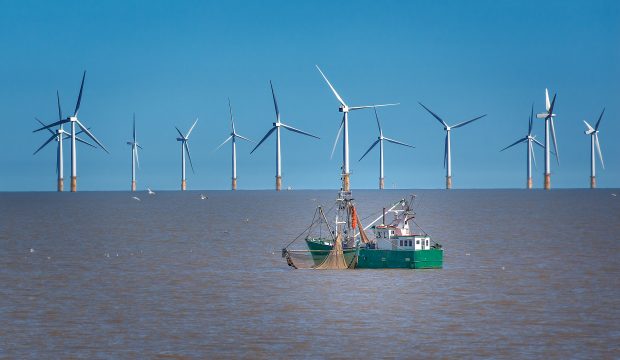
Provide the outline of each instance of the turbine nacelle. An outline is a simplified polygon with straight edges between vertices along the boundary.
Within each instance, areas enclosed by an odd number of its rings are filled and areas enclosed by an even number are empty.
[[[345,105],[341,105],[339,108],[339,112],[345,113],[349,112],[349,107]]]
[[[536,117],[539,119],[546,119],[548,117],[556,117],[556,114],[540,113],[541,114],[536,114]]]
[[[70,116],[67,120],[70,122],[77,122],[78,120],[76,116]]]

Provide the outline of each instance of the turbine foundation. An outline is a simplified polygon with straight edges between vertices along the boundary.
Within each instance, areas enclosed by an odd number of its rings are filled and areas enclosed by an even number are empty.
[[[544,177],[544,188],[545,190],[549,190],[551,189],[550,180],[550,174],[545,174]]]
[[[76,176],[72,176],[71,179],[71,192],[76,192],[77,190],[77,178]]]
[[[57,191],[59,192],[63,192],[64,184],[64,180],[63,178],[59,178],[57,184]]]
[[[343,191],[350,191],[350,178],[349,180],[350,174],[346,173],[344,174],[343,175],[343,179],[342,177],[343,183],[343,187],[342,185]]]
[[[276,191],[281,191],[282,179],[282,177],[280,176],[276,176]]]
[[[380,190],[384,189],[384,178],[380,178],[379,181],[379,189],[382,189]]]
[[[527,189],[532,189],[533,186],[533,182],[531,177],[529,177],[527,181]]]
[[[187,180],[183,179],[181,185],[181,190],[184,191],[186,190],[186,181]]]
[[[237,180],[236,178],[232,178],[232,188],[230,189],[234,190],[237,190]]]
[[[132,181],[131,184],[131,191],[134,192],[136,191],[136,181]]]
[[[591,176],[590,179],[590,187],[591,189],[595,189],[596,187],[596,176]]]
[[[450,176],[446,176],[446,189],[451,189],[452,187],[452,177]]]

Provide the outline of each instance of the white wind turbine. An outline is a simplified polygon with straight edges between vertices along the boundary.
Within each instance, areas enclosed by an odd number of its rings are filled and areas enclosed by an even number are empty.
[[[557,93],[554,96],[551,102],[549,100],[549,96],[548,89],[545,89],[546,103],[546,112],[537,114],[537,118],[545,120],[545,162],[544,185],[544,189],[548,190],[551,188],[550,181],[550,157],[551,153],[550,144],[550,131],[553,138],[553,142],[555,150],[555,154],[558,165],[559,165],[559,155],[556,138],[554,127],[554,123],[553,119],[556,115],[553,111]]]
[[[71,134],[63,129],[63,124],[61,124],[56,131],[53,131],[49,128],[46,129],[52,134],[33,154],[34,155],[40,151],[44,147],[52,141],[56,140],[58,144],[57,151],[56,172],[58,176],[57,187],[57,192],[62,192],[64,189],[64,176],[63,145],[63,141],[70,138]],[[59,95],[57,90],[57,99],[59,120],[62,120],[62,112],[60,104]],[[96,147],[95,146],[87,142],[76,136],[76,140],[92,147]],[[44,127],[48,126],[35,117],[35,120],[40,123]]]
[[[596,124],[594,129],[590,124],[584,120],[587,127],[587,129],[584,133],[591,136],[591,169],[590,186],[592,189],[596,188],[596,164],[595,147],[596,147],[602,167],[604,168],[604,164],[602,154],[598,137],[599,130],[598,129],[605,110],[603,109]]]
[[[349,149],[349,136],[348,115],[349,111],[376,107],[391,106],[398,105],[398,103],[390,104],[371,105],[363,106],[353,106],[349,107],[338,93],[318,66],[319,65],[315,65],[339,102],[340,103],[339,112],[343,112],[343,116],[332,151],[332,157],[342,131],[344,128],[343,143],[343,162],[342,169],[343,173],[342,182],[343,180],[342,189],[344,191],[350,191],[350,186]]]
[[[276,132],[276,190],[281,191],[281,154],[280,131],[281,127],[293,132],[295,132],[318,139],[321,139],[318,137],[313,135],[285,124],[280,121],[280,115],[276,98],[272,83],[270,82],[271,90],[275,109],[276,117],[276,121],[273,126],[254,148],[251,152],[251,155],[272,133]]]
[[[376,109],[374,107],[374,111],[379,131],[379,135],[378,139],[374,142],[362,156],[359,160],[360,161],[379,143],[380,155],[380,160],[379,167],[380,171],[379,184],[379,189],[384,189],[384,140],[395,144],[413,148],[415,147],[389,138],[384,136],[382,130]]]
[[[533,143],[538,145],[544,149],[544,145],[536,140],[536,135],[532,136],[533,122],[533,115],[534,111],[532,104],[531,114],[529,118],[528,133],[526,136],[516,141],[510,145],[500,150],[501,152],[507,149],[520,143],[527,143],[527,160],[526,164],[527,168],[527,189],[532,189],[532,169],[531,167],[533,159],[535,165],[536,167],[535,153],[534,155]]]
[[[132,176],[131,187],[131,191],[136,191],[136,163],[139,168],[138,148],[143,149],[138,143],[136,137],[135,114],[134,112],[133,117],[133,137],[132,141],[128,141],[127,144],[131,146],[132,156],[132,162],[131,166]]]
[[[189,149],[188,144],[189,137],[197,122],[199,118],[197,118],[189,130],[186,135],[183,135],[181,131],[175,125],[175,128],[180,136],[176,140],[181,142],[182,175],[181,190],[184,191],[186,190],[186,165],[185,154],[187,154],[192,170],[192,172],[195,172],[193,166]]]
[[[231,124],[231,131],[230,135],[223,143],[219,145],[216,149],[217,150],[229,141],[232,140],[232,185],[231,189],[236,191],[237,187],[236,164],[236,138],[238,138],[249,142],[253,142],[253,141],[243,136],[236,133],[233,114],[230,99],[228,99]]]
[[[446,132],[445,143],[444,162],[444,166],[446,169],[446,189],[451,189],[452,187],[451,155],[451,143],[450,136],[451,130],[460,127],[464,126],[474,121],[486,116],[486,114],[482,115],[470,120],[462,122],[452,126],[450,126],[442,119],[436,114],[429,109],[421,103],[418,103],[434,117],[443,125]]]
[[[77,172],[76,149],[76,123],[81,130],[85,133],[107,153],[109,153],[105,146],[97,140],[87,127],[84,126],[77,117],[80,107],[86,71],[84,71],[79,94],[73,115],[67,118],[40,128],[33,131],[35,132],[61,125],[67,123],[71,123],[71,130],[70,134],[71,138],[71,192],[77,192]]]

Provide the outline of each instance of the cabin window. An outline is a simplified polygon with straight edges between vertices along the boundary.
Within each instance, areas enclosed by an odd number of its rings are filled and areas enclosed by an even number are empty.
[[[427,238],[426,243],[427,248],[429,245],[429,241]]]
[[[419,245],[420,244],[420,240],[416,240],[416,245]]]
[[[409,240],[409,246],[410,246],[414,245],[412,244],[412,240]]]
[[[400,247],[401,246],[403,246],[403,242],[401,239],[399,242]]]

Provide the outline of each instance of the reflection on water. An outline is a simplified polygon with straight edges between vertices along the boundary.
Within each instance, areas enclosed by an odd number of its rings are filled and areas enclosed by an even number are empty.
[[[139,203],[128,193],[2,193],[0,201],[0,357],[29,358],[257,357],[262,358],[316,357],[379,358],[495,357],[515,358],[620,358],[620,202],[610,189],[535,191],[506,190],[418,191],[418,224],[444,246],[444,270],[375,270],[329,271],[291,270],[280,256],[280,249],[308,226],[318,202],[329,206],[337,194],[333,191],[298,191],[277,193],[268,191],[210,192],[206,201],[196,192],[139,193]],[[405,191],[353,191],[362,219],[409,193]]]

